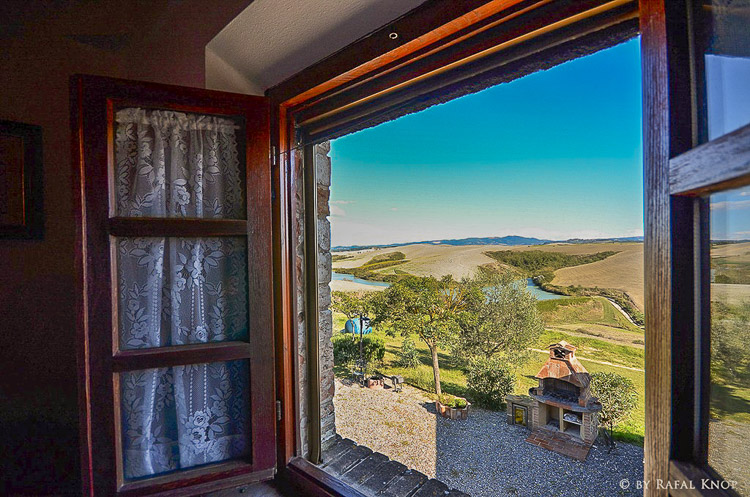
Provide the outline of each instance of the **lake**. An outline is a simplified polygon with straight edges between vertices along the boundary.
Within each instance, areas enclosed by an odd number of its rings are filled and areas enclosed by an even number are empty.
[[[527,278],[527,290],[539,300],[548,300],[566,298],[565,296],[560,295],[545,291],[536,285],[531,278]],[[380,287],[387,287],[391,285],[386,282],[371,281],[355,277],[352,275],[333,272],[332,275],[332,280],[340,280],[349,281],[365,285]]]

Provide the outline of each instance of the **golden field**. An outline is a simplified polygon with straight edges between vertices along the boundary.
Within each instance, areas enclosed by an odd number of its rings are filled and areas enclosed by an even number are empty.
[[[643,310],[644,295],[643,290],[643,243],[603,243],[569,244],[556,244],[529,246],[499,246],[481,245],[459,246],[423,244],[415,244],[398,247],[384,248],[345,252],[336,252],[340,255],[351,255],[351,259],[333,262],[334,269],[358,267],[368,262],[373,257],[391,252],[403,252],[408,262],[380,270],[383,274],[392,274],[397,270],[420,276],[440,276],[449,274],[458,279],[472,276],[480,265],[496,263],[493,259],[483,253],[488,251],[507,250],[522,251],[537,250],[575,254],[589,254],[606,251],[616,251],[620,253],[598,262],[558,270],[552,283],[558,285],[575,285],[618,289],[628,293],[639,309]],[[365,289],[364,286],[349,282],[335,282],[331,285],[338,290]]]

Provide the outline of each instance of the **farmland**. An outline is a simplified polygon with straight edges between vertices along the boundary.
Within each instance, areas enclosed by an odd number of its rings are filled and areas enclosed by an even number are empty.
[[[556,269],[551,283],[558,286],[572,286],[608,288],[625,292],[641,312],[644,308],[643,275],[643,244],[638,242],[626,243],[607,243],[572,244],[564,243],[541,245],[497,246],[477,245],[457,246],[425,244],[415,244],[392,248],[383,248],[337,253],[339,260],[334,261],[334,272],[339,268],[353,269],[364,266],[376,257],[395,252],[403,253],[405,262],[375,271],[384,275],[411,274],[419,276],[440,276],[449,274],[458,279],[472,276],[482,267],[498,267],[503,265],[487,253],[501,250],[554,252],[567,255],[586,255],[609,252],[615,253],[595,262]],[[343,290],[353,290],[354,288],[335,287],[338,282],[332,288]]]

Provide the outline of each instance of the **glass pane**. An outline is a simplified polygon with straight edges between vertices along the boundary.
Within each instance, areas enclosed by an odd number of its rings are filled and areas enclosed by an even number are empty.
[[[248,340],[247,242],[244,237],[188,238],[151,237],[147,238],[116,238],[117,259],[119,336],[121,349],[136,349],[221,341]]]
[[[133,217],[168,217],[245,219],[246,211],[244,176],[244,154],[238,152],[238,136],[244,136],[238,123],[224,117],[183,113],[174,111],[127,108],[116,112],[115,169],[116,212],[118,216]]]
[[[709,140],[713,139],[735,130],[750,122],[750,37],[748,26],[750,22],[750,0],[706,0],[700,12],[703,17],[705,52],[705,61]]]
[[[120,375],[122,443],[124,479],[135,479],[220,461],[245,457],[250,454],[249,371],[247,361],[232,361],[125,372]]]
[[[736,489],[740,495],[750,496],[750,472],[746,469],[750,458],[750,446],[746,442],[750,426],[750,186],[712,195],[710,199],[711,211],[711,416],[709,424],[709,463],[726,481],[737,481]]]

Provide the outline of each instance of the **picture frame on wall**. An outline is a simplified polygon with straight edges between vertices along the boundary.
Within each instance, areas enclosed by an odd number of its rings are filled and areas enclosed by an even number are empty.
[[[43,144],[41,127],[17,122],[0,120],[0,239],[17,238],[41,238],[43,231],[42,149]]]

